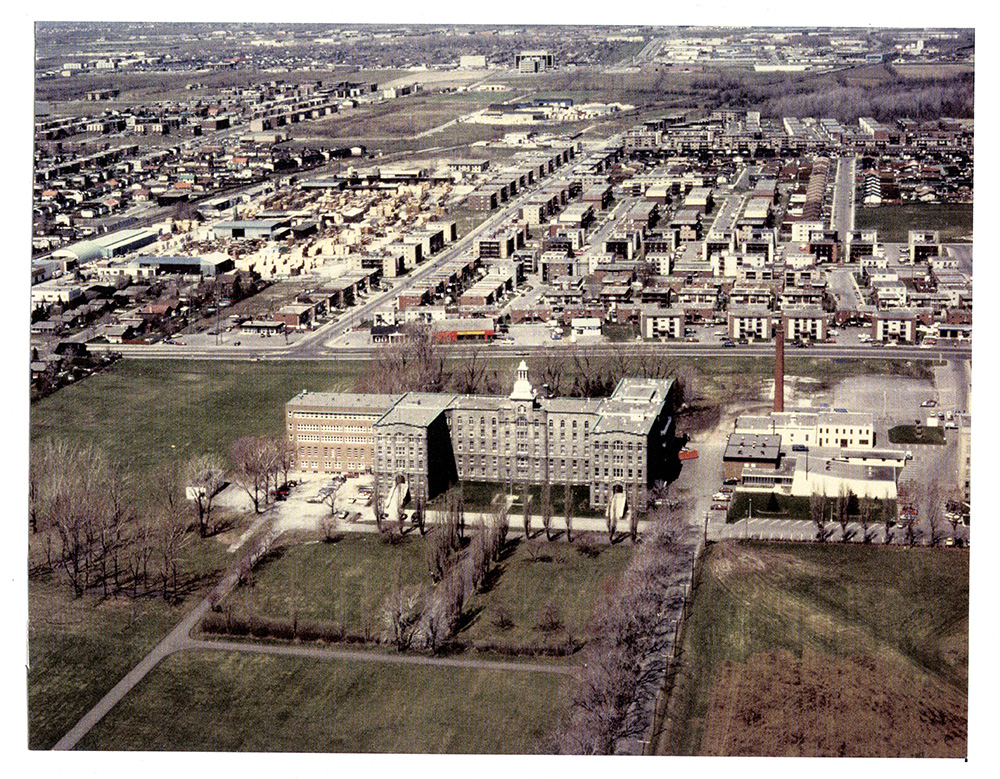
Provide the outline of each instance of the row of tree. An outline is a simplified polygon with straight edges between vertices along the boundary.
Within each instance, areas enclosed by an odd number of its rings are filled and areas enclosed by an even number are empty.
[[[892,527],[901,526],[907,546],[913,546],[923,538],[924,530],[919,523],[921,519],[925,521],[928,540],[931,546],[938,546],[945,539],[946,521],[951,525],[953,535],[957,534],[960,516],[956,511],[945,517],[945,501],[954,498],[953,493],[937,481],[918,483],[912,480],[902,480],[897,487],[897,504],[901,510],[894,511],[890,502],[865,496],[860,498],[846,485],[832,498],[818,492],[811,494],[809,502],[809,516],[817,530],[817,541],[826,541],[830,535],[829,524],[839,525],[841,529],[841,541],[845,543],[851,540],[852,534],[848,527],[853,521],[861,525],[862,543],[871,543],[875,528],[881,525],[884,529],[883,543],[890,544],[893,538]]]
[[[91,444],[78,444],[59,439],[48,439],[33,448],[29,470],[29,526],[33,537],[29,547],[29,571],[35,575],[61,571],[77,596],[95,590],[105,597],[121,594],[138,596],[157,591],[170,600],[180,596],[187,578],[182,568],[183,550],[193,529],[203,538],[218,530],[213,513],[217,496],[226,484],[227,465],[217,454],[199,454],[182,463],[168,461],[140,480],[134,472],[111,461],[105,451]],[[259,513],[292,467],[292,450],[285,441],[245,436],[232,443],[230,472],[233,482],[245,490]]]
[[[612,754],[619,739],[644,735],[630,732],[638,727],[629,716],[641,689],[658,689],[662,667],[648,661],[652,656],[663,653],[668,632],[663,627],[664,614],[683,606],[683,598],[677,586],[688,569],[692,536],[686,524],[677,513],[664,507],[653,511],[652,527],[609,597],[600,599],[594,620],[593,637],[582,652],[568,713],[543,746],[544,751],[562,754]]]
[[[178,597],[185,583],[182,571],[182,550],[188,542],[193,515],[203,534],[207,533],[211,514],[211,502],[225,471],[212,456],[194,458],[181,470],[163,466],[144,485],[150,497],[140,505],[134,498],[137,482],[131,472],[112,463],[104,451],[90,444],[81,445],[51,438],[40,445],[31,458],[29,473],[29,523],[33,538],[29,546],[29,570],[34,576],[61,570],[76,596],[96,590],[104,597],[121,594],[137,596],[157,591],[167,600]],[[180,486],[184,481],[199,485],[198,498],[188,502]]]
[[[459,622],[465,602],[484,585],[491,570],[498,562],[505,547],[509,524],[505,496],[498,496],[490,522],[478,522],[474,532],[467,539],[463,505],[456,489],[446,497],[445,521],[436,526],[431,540],[426,547],[426,561],[434,587],[401,585],[398,574],[382,608],[383,639],[402,650],[414,648],[437,652],[453,634]]]
[[[463,394],[508,394],[512,388],[513,376],[511,371],[501,371],[494,362],[475,351],[470,358],[451,364],[446,363],[445,352],[435,340],[430,329],[425,325],[409,324],[404,327],[405,339],[380,347],[355,384],[355,391],[369,393],[393,393],[409,391],[443,392],[451,391]],[[529,361],[529,369],[537,386],[552,396],[603,397],[609,395],[623,377],[654,378],[675,378],[683,387],[695,378],[694,370],[647,351],[624,345],[612,354],[598,354],[576,344],[536,351]]]

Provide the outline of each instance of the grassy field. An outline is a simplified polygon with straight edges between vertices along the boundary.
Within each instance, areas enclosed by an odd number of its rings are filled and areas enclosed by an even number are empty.
[[[854,545],[787,545],[725,542],[711,545],[703,564],[684,640],[685,669],[671,703],[670,724],[659,738],[658,754],[933,756],[965,755],[968,675],[968,555],[951,550],[923,549],[912,550]]]
[[[273,363],[260,362],[124,359],[111,368],[35,403],[31,409],[31,441],[53,436],[94,443],[106,449],[114,460],[132,465],[139,474],[148,473],[159,464],[175,457],[182,461],[201,452],[227,453],[230,442],[243,435],[280,435],[284,422],[284,404],[304,388],[313,391],[350,390],[361,365],[342,361],[293,361]]]
[[[322,660],[203,651],[193,651],[169,657],[81,741],[78,750],[174,750],[197,751],[489,753],[527,753],[561,713],[566,676],[554,674],[500,672],[484,669],[422,667],[358,661]]]
[[[146,654],[218,580],[229,561],[222,537],[204,540],[193,537],[184,547],[182,561],[183,601],[174,607],[155,596],[131,599],[123,597],[103,600],[96,594],[74,598],[70,588],[58,574],[30,578],[28,583],[29,611],[28,637],[29,667],[27,676],[28,696],[29,749],[48,749]]]
[[[28,703],[28,745],[30,749],[49,749],[161,639],[181,616],[181,611],[159,600],[99,602],[93,598],[74,599],[67,588],[51,583],[29,582],[29,667],[27,677]]]
[[[31,442],[50,436],[93,442],[105,448],[114,459],[144,474],[173,457],[182,460],[202,452],[226,453],[232,440],[243,435],[278,435],[283,427],[284,404],[300,391],[351,391],[365,363],[330,360],[267,362],[196,360],[145,360],[128,358],[78,384],[70,385],[31,406]],[[926,361],[894,360],[833,360],[817,358],[788,358],[787,374],[819,378],[825,387],[842,378],[861,374],[898,375],[926,378],[931,374]],[[762,381],[773,372],[771,359],[733,357],[720,359],[698,358],[669,360],[673,366],[689,365],[699,372],[701,393],[710,401],[729,398],[735,376]],[[510,377],[515,358],[489,360],[503,380]],[[561,499],[561,489],[553,490],[554,505]]]
[[[921,435],[917,435],[917,427],[913,425],[899,425],[888,430],[889,442],[897,444],[905,444],[918,445],[922,444],[943,445],[947,442],[943,427],[920,427]]]
[[[284,550],[279,556],[263,562],[255,568],[252,588],[244,585],[237,588],[222,604],[224,610],[231,609],[234,616],[248,617],[252,611],[254,615],[277,618],[297,616],[299,620],[334,623],[355,634],[377,634],[382,626],[379,621],[381,605],[397,577],[402,586],[431,583],[424,555],[426,539],[410,534],[400,544],[390,546],[373,534],[350,534],[335,543],[319,543],[292,547]]]
[[[534,542],[518,542],[511,555],[501,563],[502,570],[494,586],[486,592],[474,595],[466,605],[464,626],[457,636],[461,639],[508,642],[513,644],[539,643],[568,636],[585,641],[589,635],[589,620],[599,598],[604,597],[625,568],[633,552],[631,545],[599,546],[595,558],[581,554],[574,546],[563,543],[546,543],[543,535]],[[541,612],[549,602],[557,604],[563,624],[561,629],[547,631],[540,628]],[[506,629],[493,624],[501,606],[509,611],[513,624]]]
[[[465,481],[461,483],[464,504],[467,511],[489,511],[492,507],[495,496],[506,487],[496,483],[472,481]],[[575,516],[599,517],[603,515],[601,510],[591,508],[589,504],[589,488],[584,485],[576,485],[571,488]],[[564,499],[565,498],[564,485],[555,484],[551,486],[550,497],[553,516],[563,517],[565,508]],[[523,511],[522,486],[514,485],[513,501],[510,506],[509,511],[513,523],[519,522]],[[530,512],[537,517],[541,514],[541,485],[528,485]],[[433,508],[443,508],[446,496],[442,493],[428,504]]]
[[[907,243],[910,229],[939,230],[942,242],[970,242],[973,231],[973,204],[951,203],[908,203],[895,205],[885,205],[877,207],[858,208],[856,212],[856,229],[861,230],[875,228],[881,241],[893,243]]]

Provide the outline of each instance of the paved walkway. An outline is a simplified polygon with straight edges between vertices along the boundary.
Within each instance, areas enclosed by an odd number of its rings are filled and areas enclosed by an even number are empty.
[[[56,743],[53,749],[61,751],[70,750],[162,660],[173,653],[188,649],[204,649],[220,651],[233,651],[345,660],[485,669],[503,672],[533,672],[573,674],[573,666],[565,665],[479,660],[384,653],[359,650],[343,650],[297,645],[276,645],[218,640],[209,641],[191,638],[190,634],[205,614],[235,586],[238,578],[234,571],[226,574],[216,587],[190,612],[88,712]]]
[[[575,667],[566,665],[479,660],[377,652],[361,650],[346,650],[290,644],[283,645],[233,641],[188,639],[183,649],[200,649],[307,657],[311,658],[392,663],[397,664],[470,668],[501,671],[554,673],[572,675]]]

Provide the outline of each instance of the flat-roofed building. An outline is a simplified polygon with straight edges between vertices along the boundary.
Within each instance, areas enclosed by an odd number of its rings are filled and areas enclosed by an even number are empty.
[[[303,391],[286,404],[286,434],[293,449],[296,470],[323,473],[367,473],[373,470],[374,437],[373,426],[403,395],[342,393],[312,393]]]
[[[784,309],[781,314],[786,341],[808,340],[817,342],[826,340],[827,334],[827,315],[820,307],[789,307]]]
[[[770,340],[773,336],[773,331],[775,315],[766,306],[754,305],[732,307],[727,313],[729,337],[735,339],[750,338],[758,340]]]
[[[877,311],[874,317],[874,328],[873,339],[878,342],[884,343],[891,340],[910,343],[915,340],[917,318],[915,312],[907,309],[890,309]]]
[[[762,468],[778,469],[781,457],[781,436],[776,434],[734,432],[728,437],[726,447],[723,454],[723,464],[724,478],[741,478],[745,465],[755,465]]]
[[[545,50],[525,50],[515,56],[515,69],[521,73],[537,73],[544,72],[555,67],[555,56]]]
[[[646,304],[640,308],[640,330],[643,337],[653,339],[673,338],[678,339],[683,337],[685,316],[683,309],[669,308]]]
[[[458,480],[506,484],[566,484],[589,487],[591,506],[604,506],[615,491],[632,495],[665,477],[669,450],[673,444],[674,384],[672,380],[623,379],[608,399],[541,398],[529,381],[527,364],[521,361],[512,391],[507,397],[416,393],[401,395],[363,395],[344,393],[301,393],[286,404],[287,436],[296,454],[296,467],[302,471],[337,473],[374,471],[385,488],[405,476],[412,495],[430,498]]]

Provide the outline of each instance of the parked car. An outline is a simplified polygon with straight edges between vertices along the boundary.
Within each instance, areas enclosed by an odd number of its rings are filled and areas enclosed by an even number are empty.
[[[807,452],[810,450],[807,446],[800,444],[792,444],[792,451],[797,452]]]
[[[724,511],[728,511],[728,504],[712,504],[711,507],[712,510]]]
[[[929,399],[924,401],[920,404],[922,408],[923,407],[929,408],[936,407],[937,401],[933,399]]]
[[[723,481],[723,485],[730,485],[735,486],[739,484],[739,478],[728,478]]]
[[[729,495],[734,491],[731,487],[724,486],[718,490],[722,493]]]
[[[712,499],[716,501],[729,501],[732,495],[725,493],[719,492],[712,495]]]

